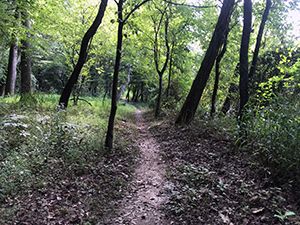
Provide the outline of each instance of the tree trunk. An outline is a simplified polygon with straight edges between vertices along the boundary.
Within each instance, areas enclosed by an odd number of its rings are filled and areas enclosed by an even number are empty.
[[[212,69],[220,48],[223,42],[224,36],[229,25],[230,19],[232,12],[234,6],[235,0],[224,0],[220,15],[207,51],[202,62],[200,69],[193,83],[190,91],[188,95],[176,121],[177,124],[187,124],[191,122],[195,114],[201,98],[211,71]]]
[[[0,82],[0,96],[1,98],[4,94],[5,90],[5,84],[1,84]]]
[[[243,111],[244,108],[247,103],[249,98],[248,87],[248,79],[249,81],[248,74],[248,68],[249,64],[248,59],[249,46],[250,36],[252,28],[252,1],[250,0],[244,0],[244,17],[242,38],[241,42],[240,55],[240,80],[239,84],[240,96],[240,103],[239,112],[238,114],[240,119],[241,119]]]
[[[86,60],[88,52],[88,47],[93,37],[97,31],[101,23],[104,16],[108,0],[102,0],[100,6],[99,5],[99,10],[97,15],[91,26],[85,34],[82,40],[81,45],[79,56],[77,63],[61,95],[59,102],[59,106],[62,108],[67,108],[70,96],[74,86],[77,82],[82,69]]]
[[[105,94],[104,92],[103,99],[101,100],[105,101],[108,91],[109,90],[105,89]]]
[[[141,102],[144,102],[144,82],[142,82],[141,85],[141,89],[140,98]]]
[[[169,27],[169,17],[167,13],[167,8],[165,8],[165,10],[161,12],[161,16],[157,28],[155,22],[154,25],[155,36],[154,43],[154,58],[155,66],[159,79],[159,83],[158,94],[155,111],[155,115],[156,119],[158,117],[160,113],[160,109],[162,93],[162,83],[163,75],[166,71],[170,56],[170,49],[168,37]],[[165,44],[166,48],[166,52],[165,54],[166,58],[163,65],[161,69],[159,67],[159,59],[160,61],[159,52],[159,42],[158,38],[159,36],[159,32],[161,28],[163,20],[165,13],[166,15],[165,25],[164,34]]]
[[[114,69],[113,80],[112,91],[111,108],[108,125],[106,136],[105,145],[105,147],[111,150],[113,146],[113,137],[114,125],[115,117],[117,109],[117,94],[120,64],[121,62],[122,53],[123,33],[123,29],[124,25],[123,20],[123,0],[119,0],[118,5],[118,32],[117,43],[116,56]]]
[[[138,102],[138,99],[140,90],[137,84],[136,89],[136,90],[133,101],[136,102]]]
[[[170,93],[170,89],[171,83],[172,74],[173,58],[173,53],[174,43],[172,43],[172,46],[170,50],[170,57],[169,68],[168,81],[166,91],[166,97],[168,98]]]
[[[137,92],[136,85],[134,85],[133,90],[133,94],[131,100],[133,102],[135,98],[136,92]]]
[[[162,82],[162,74],[160,74],[159,77],[159,87],[157,101],[155,113],[155,117],[157,118],[160,114],[161,97],[162,95],[162,85],[163,87]]]
[[[16,94],[15,93],[16,79],[17,73],[18,55],[18,47],[16,42],[13,42],[10,47],[9,58],[8,68],[8,72],[6,80],[5,91],[5,96],[12,95]]]
[[[238,88],[238,86],[234,84],[230,84],[227,97],[226,98],[223,104],[222,109],[221,108],[222,113],[226,115],[229,110],[230,110],[232,101],[233,101],[234,93],[237,93],[238,91],[239,86]]]
[[[212,96],[211,109],[210,116],[213,117],[216,111],[216,104],[217,94],[219,86],[219,81],[221,72],[220,71],[220,65],[221,61],[224,56],[226,52],[227,46],[227,39],[229,31],[228,29],[227,31],[224,38],[223,42],[223,46],[221,51],[218,55],[216,60],[215,71],[215,79],[213,92]]]
[[[121,0],[117,1],[116,2],[118,6],[118,28],[116,56],[114,70],[113,78],[112,93],[111,109],[109,119],[108,126],[105,143],[105,147],[111,150],[113,146],[113,134],[114,124],[117,108],[117,95],[119,71],[120,67],[122,54],[123,32],[123,28],[125,24],[128,20],[131,15],[140,7],[144,4],[150,1],[151,0],[144,0],[140,3],[135,5],[133,9],[126,15],[124,19],[123,18],[123,5],[125,1],[126,0]]]
[[[127,102],[131,101],[130,100],[130,93],[131,89],[129,85],[128,84],[128,88],[127,86],[128,90],[126,96]]]
[[[31,55],[30,44],[28,40],[24,39],[22,40],[21,41],[21,60],[20,64],[21,76],[21,89],[20,87],[21,96],[24,95],[31,94],[31,81],[32,67],[31,62],[32,64]],[[30,28],[30,23],[28,18],[24,18],[24,25],[26,28]]]
[[[257,37],[256,42],[255,50],[253,56],[252,63],[249,74],[249,78],[251,79],[255,74],[258,57],[259,52],[261,44],[261,42],[264,30],[265,24],[268,18],[269,13],[271,8],[272,3],[271,0],[266,0],[266,5],[262,18],[259,29]]]

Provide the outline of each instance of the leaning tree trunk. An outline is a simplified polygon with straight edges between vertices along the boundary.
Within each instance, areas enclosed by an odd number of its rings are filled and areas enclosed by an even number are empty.
[[[70,96],[75,84],[77,83],[79,76],[84,65],[87,57],[88,51],[88,47],[93,37],[97,31],[101,23],[104,16],[107,5],[107,0],[102,0],[100,6],[99,5],[99,10],[97,15],[91,26],[85,34],[82,40],[81,45],[79,56],[78,60],[72,73],[65,87],[64,88],[59,101],[59,106],[62,108],[66,108],[68,105],[69,100]]]
[[[241,119],[244,108],[247,103],[249,98],[248,87],[248,79],[249,81],[248,72],[248,68],[249,64],[248,59],[249,46],[250,36],[252,28],[252,1],[250,0],[244,0],[244,15],[243,30],[241,43],[240,54],[240,80],[239,84],[240,98],[239,117]]]
[[[118,82],[119,72],[122,54],[123,34],[123,29],[124,25],[123,20],[123,0],[120,0],[118,4],[118,32],[117,43],[116,56],[114,70],[113,78],[112,93],[111,104],[111,108],[108,125],[106,136],[105,144],[105,148],[112,149],[113,145],[113,137],[114,125],[115,117],[117,109],[117,96]]]
[[[271,8],[272,3],[271,0],[266,0],[266,5],[262,18],[259,29],[257,37],[256,42],[255,50],[253,54],[252,64],[250,69],[249,76],[250,79],[254,77],[255,74],[258,57],[259,52],[261,44],[262,37],[264,32],[264,28]]]
[[[16,80],[17,72],[18,54],[18,47],[16,41],[15,41],[11,44],[10,48],[9,57],[8,68],[8,72],[6,80],[5,91],[5,96],[12,95],[16,94],[15,93]]]
[[[177,124],[187,124],[191,122],[195,114],[204,90],[206,86],[210,73],[212,69],[220,48],[223,42],[224,36],[229,25],[230,19],[232,12],[234,6],[235,0],[224,0],[220,15],[207,51],[202,62],[200,69],[193,83],[189,93],[182,108],[176,121]]]
[[[30,44],[27,37],[27,39],[25,39],[21,40],[21,60],[20,64],[21,78],[21,86],[20,90],[21,96],[30,95],[31,93],[31,84],[32,62],[31,55]],[[28,18],[24,18],[24,25],[26,28],[30,28],[30,23]],[[26,16],[25,14],[24,17]]]

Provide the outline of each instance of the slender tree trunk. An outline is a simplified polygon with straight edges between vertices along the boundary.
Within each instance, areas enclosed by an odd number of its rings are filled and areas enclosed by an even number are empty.
[[[118,82],[119,72],[122,54],[123,34],[123,29],[124,25],[123,20],[123,0],[119,0],[118,5],[118,32],[117,43],[116,56],[114,69],[113,80],[112,91],[111,108],[108,125],[106,136],[105,144],[105,148],[112,149],[113,145],[113,137],[114,125],[115,117],[117,109],[117,96]]]
[[[78,60],[74,69],[61,95],[59,102],[59,106],[63,108],[67,108],[70,96],[74,86],[77,82],[82,69],[85,63],[87,57],[88,51],[88,47],[93,37],[97,31],[101,23],[104,16],[107,5],[107,0],[102,0],[100,6],[99,5],[99,10],[97,15],[91,26],[85,34],[82,40],[81,45],[79,56]]]
[[[233,95],[238,92],[238,86],[232,83],[229,87],[228,94],[224,102],[221,110],[223,114],[227,114],[227,113],[231,107],[231,104],[233,100]]]
[[[221,61],[225,54],[227,49],[227,39],[229,31],[228,29],[225,35],[223,46],[221,51],[217,57],[216,61],[215,70],[215,79],[213,93],[212,95],[211,108],[210,116],[213,117],[216,111],[216,102],[219,85],[220,73],[221,75],[220,69],[220,65]]]
[[[4,95],[5,89],[5,84],[1,84],[0,82],[0,97]]]
[[[127,102],[131,101],[130,100],[130,93],[131,89],[130,86],[127,87],[128,89],[126,96]]]
[[[105,143],[105,147],[111,150],[113,146],[113,136],[114,124],[117,108],[117,95],[119,71],[120,67],[122,54],[123,34],[123,30],[124,26],[128,20],[131,15],[144,4],[150,1],[151,0],[144,0],[138,4],[136,4],[132,10],[123,18],[123,5],[125,1],[126,0],[120,0],[117,2],[116,0],[116,2],[118,6],[118,28],[116,56],[113,78],[112,93],[111,109],[109,119]]]
[[[133,94],[131,100],[133,102],[135,98],[135,97],[137,90],[135,85],[133,88]]]
[[[157,101],[155,113],[155,117],[158,117],[160,114],[160,107],[161,103],[162,89],[163,85],[162,84],[162,74],[160,74],[159,77],[159,87]]]
[[[231,107],[231,104],[233,100],[234,94],[239,92],[239,86],[233,83],[230,83],[228,90],[228,93],[226,98],[225,99],[224,103],[223,103],[221,111],[225,114],[227,114],[227,113]],[[234,71],[234,75],[235,77],[239,77],[239,64],[238,62]]]
[[[169,17],[167,13],[167,8],[165,8],[165,10],[161,12],[161,16],[157,28],[155,23],[154,25],[155,25],[154,29],[155,33],[154,44],[154,58],[155,66],[159,79],[159,83],[158,94],[155,111],[155,117],[159,116],[161,110],[160,109],[162,94],[162,83],[163,75],[166,71],[170,56],[170,49],[168,37],[169,27]],[[164,34],[165,44],[166,48],[166,52],[165,54],[166,58],[163,65],[161,69],[159,67],[159,59],[160,61],[159,52],[159,46],[158,42],[159,32],[161,28],[163,20],[165,13],[166,15],[165,25]]]
[[[193,83],[189,93],[181,110],[177,118],[176,123],[179,124],[187,124],[191,122],[195,114],[201,98],[211,71],[212,69],[220,48],[223,42],[224,36],[228,28],[232,11],[234,6],[235,0],[224,0],[220,15],[212,38],[207,51],[202,62],[200,69]]]
[[[22,96],[23,95],[31,94],[31,83],[32,65],[31,55],[30,44],[28,40],[24,39],[22,40],[21,41],[21,60],[20,64],[21,76],[21,86],[20,90]],[[28,18],[24,18],[24,26],[29,29],[30,27],[30,23]],[[26,16],[27,15],[23,16],[26,17]]]
[[[174,43],[172,43],[172,46],[170,50],[170,59],[169,66],[168,81],[166,91],[166,97],[168,98],[170,93],[170,89],[171,83],[172,74],[173,58],[173,53]]]
[[[140,91],[138,86],[136,86],[136,90],[133,101],[136,102],[138,102],[139,92]]]
[[[108,92],[108,90],[106,89],[104,94],[103,97],[103,102],[105,100]]]
[[[240,103],[239,112],[238,114],[240,119],[241,119],[243,111],[244,108],[247,103],[249,98],[248,87],[248,79],[249,81],[248,74],[248,68],[249,64],[248,59],[249,46],[250,36],[252,28],[252,1],[250,0],[244,0],[244,21],[242,37],[241,43],[240,54],[240,80],[239,84],[240,96]]]
[[[266,0],[266,5],[262,18],[259,29],[257,37],[256,42],[255,50],[253,56],[252,63],[249,74],[249,78],[251,79],[255,74],[258,57],[259,52],[261,44],[262,37],[264,32],[264,28],[271,8],[272,2],[271,0]]]
[[[141,85],[141,89],[140,98],[141,102],[144,102],[144,82],[142,82]]]
[[[17,73],[18,55],[18,47],[16,41],[15,41],[11,44],[10,48],[9,57],[8,68],[8,72],[6,80],[5,91],[5,96],[12,95],[16,94],[15,93],[16,79]]]

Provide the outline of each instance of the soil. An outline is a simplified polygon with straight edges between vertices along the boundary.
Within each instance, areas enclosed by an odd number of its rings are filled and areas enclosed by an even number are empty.
[[[118,217],[111,223],[115,225],[158,225],[167,224],[165,217],[161,210],[162,206],[167,201],[167,197],[165,190],[166,179],[165,178],[166,174],[165,164],[161,157],[159,145],[148,130],[148,126],[144,121],[141,110],[137,110],[136,115],[136,123],[138,130],[138,134],[134,141],[138,146],[140,150],[140,157],[130,186],[130,190],[120,203],[119,205],[120,209]]]

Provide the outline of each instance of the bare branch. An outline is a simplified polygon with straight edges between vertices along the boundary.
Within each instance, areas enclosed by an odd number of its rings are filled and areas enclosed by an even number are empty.
[[[148,2],[152,0],[143,0],[142,2],[136,5],[135,6],[127,15],[124,19],[123,22],[123,23],[127,23],[126,22],[133,13],[143,5]]]
[[[168,36],[169,22],[169,18],[167,14],[165,24],[165,39],[166,51],[167,49],[166,54],[166,59],[161,71],[161,74],[163,74],[167,68],[168,60],[169,62],[170,53],[170,49]]]
[[[159,74],[161,73],[161,72],[159,68],[159,55],[158,39],[159,31],[160,31],[164,16],[166,13],[167,8],[166,8],[162,11],[160,11],[161,16],[157,26],[156,27],[156,22],[154,18],[152,16],[152,18],[154,25],[154,31],[155,35],[154,40],[154,49],[153,47],[154,55],[154,60],[156,69]]]

